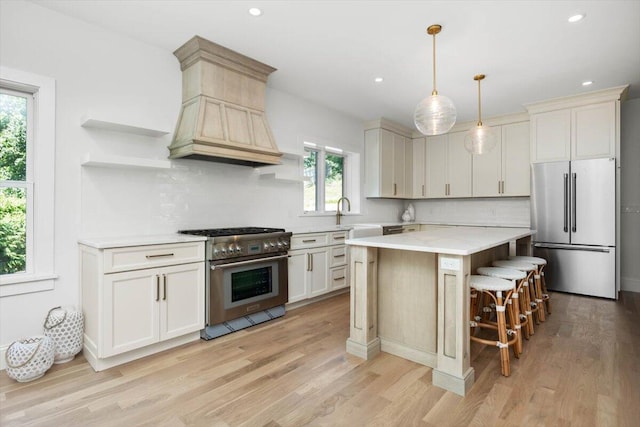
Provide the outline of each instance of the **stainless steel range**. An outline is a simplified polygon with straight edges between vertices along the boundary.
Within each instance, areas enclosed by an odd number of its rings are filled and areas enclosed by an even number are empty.
[[[209,263],[209,268],[206,278],[206,312],[207,326],[215,325],[284,304],[288,301],[288,283],[287,252],[289,248],[291,233],[283,229],[251,227],[231,228],[196,230],[183,230],[178,233],[205,236],[209,237],[206,243],[206,256]]]

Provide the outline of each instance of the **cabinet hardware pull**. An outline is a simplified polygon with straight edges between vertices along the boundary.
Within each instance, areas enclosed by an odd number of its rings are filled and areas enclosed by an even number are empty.
[[[498,194],[501,194],[501,181],[498,181]]]
[[[345,276],[342,276],[340,277],[335,278],[332,280],[336,281],[340,280],[345,279]]]
[[[306,271],[311,271],[310,266],[311,268],[311,260],[310,255],[309,253],[305,254],[307,255],[307,266]]]
[[[159,275],[156,275],[156,296],[155,301],[159,301],[160,297],[160,279]]]
[[[422,196],[425,196],[425,186],[426,185],[422,184]]]
[[[313,271],[313,254],[309,254],[310,256],[310,271]]]
[[[311,243],[316,242],[316,239],[306,239],[308,240],[304,240],[301,242],[306,243]]]
[[[163,274],[163,300],[166,300],[167,298],[167,278],[165,274]]]
[[[174,253],[169,253],[165,254],[161,254],[151,255],[146,255],[147,260],[148,259],[161,257],[165,257],[174,256]]]
[[[332,257],[336,258],[340,258],[345,256],[345,254],[340,254],[342,255],[335,255]]]
[[[345,236],[334,236],[334,240],[344,240],[345,238]]]

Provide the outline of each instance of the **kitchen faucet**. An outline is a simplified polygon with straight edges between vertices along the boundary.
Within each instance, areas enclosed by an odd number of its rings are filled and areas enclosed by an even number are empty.
[[[340,225],[340,219],[341,215],[343,215],[340,210],[341,203],[343,200],[347,202],[347,210],[350,211],[350,202],[348,198],[346,197],[342,197],[338,199],[337,204],[336,223],[336,225]]]

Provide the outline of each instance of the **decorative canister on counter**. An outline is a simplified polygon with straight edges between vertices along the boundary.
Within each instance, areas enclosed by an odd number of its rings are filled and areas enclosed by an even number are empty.
[[[28,382],[36,379],[42,377],[47,370],[51,367],[54,361],[54,353],[55,345],[49,337],[43,336],[39,336],[20,340],[13,342],[8,348],[5,355],[6,365],[6,372],[9,377],[19,382]]]
[[[55,345],[55,358],[54,363],[58,364],[70,361],[81,351],[83,343],[83,314],[70,308],[55,307],[49,311],[44,323],[44,334],[52,339]]]

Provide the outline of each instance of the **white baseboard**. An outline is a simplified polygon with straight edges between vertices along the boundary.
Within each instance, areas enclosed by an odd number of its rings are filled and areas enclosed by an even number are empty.
[[[640,279],[633,278],[629,277],[621,277],[620,280],[620,290],[625,291],[636,292],[640,293]]]

